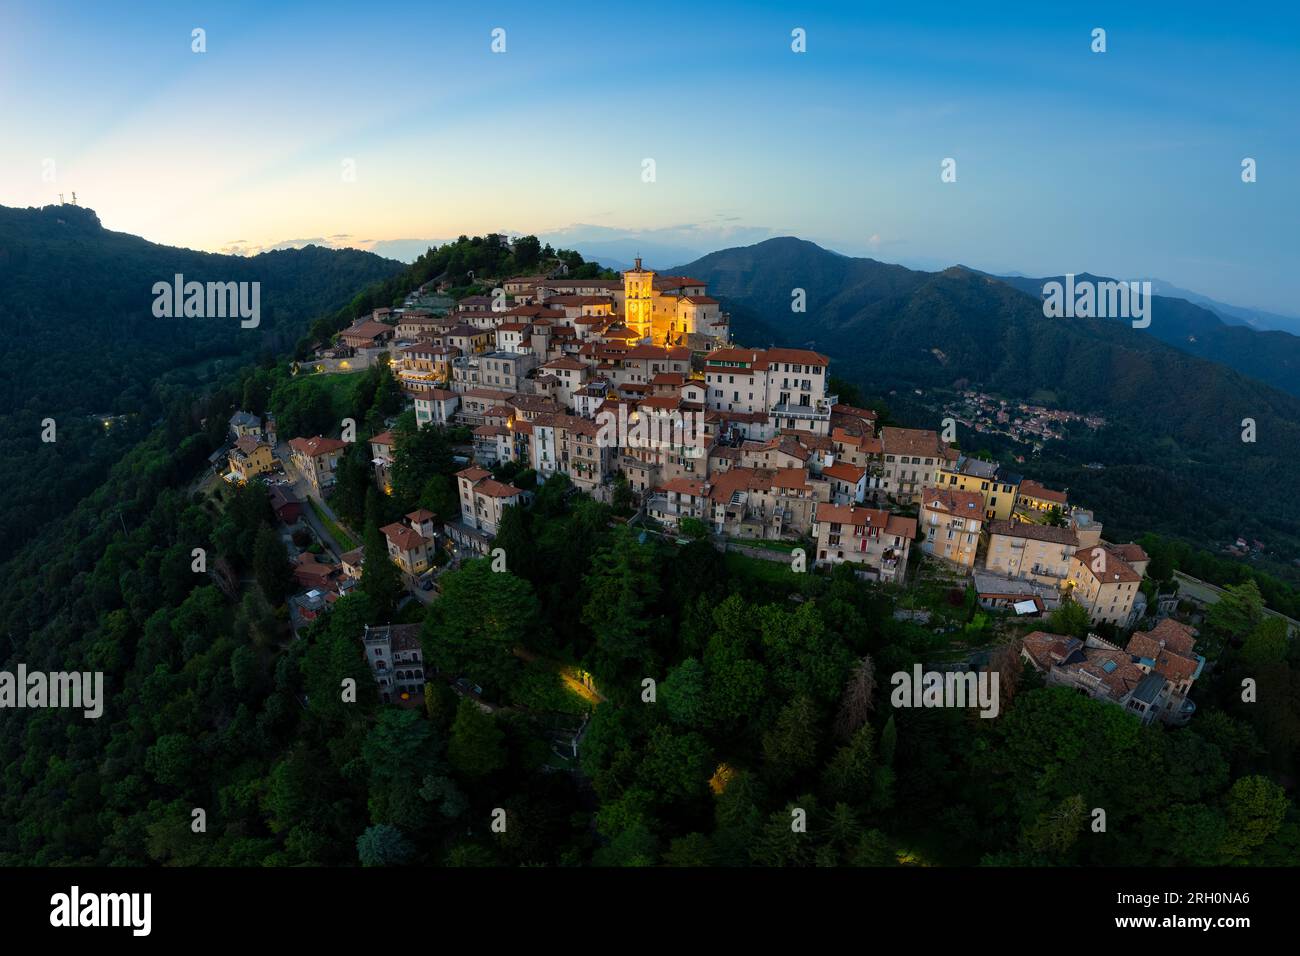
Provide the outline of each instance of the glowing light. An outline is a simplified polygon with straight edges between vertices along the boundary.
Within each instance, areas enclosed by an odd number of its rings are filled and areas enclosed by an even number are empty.
[[[719,764],[709,781],[710,790],[716,795],[721,795],[729,784],[734,778],[736,774],[735,769],[725,762]]]

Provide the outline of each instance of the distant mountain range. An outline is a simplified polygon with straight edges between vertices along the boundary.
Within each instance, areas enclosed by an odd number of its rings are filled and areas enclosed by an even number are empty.
[[[1152,280],[1155,294],[1171,298],[1179,298],[1203,307],[1215,313],[1229,325],[1244,325],[1262,331],[1275,330],[1300,335],[1300,316],[1285,315],[1260,309],[1227,304],[1201,294],[1180,288],[1162,280]]]
[[[1166,284],[1152,284],[1153,301],[1150,326],[1146,331],[1163,341],[1191,354],[1222,363],[1294,395],[1300,396],[1300,337],[1285,331],[1267,331],[1259,329],[1239,317],[1229,323],[1210,308],[1170,294],[1161,294],[1159,289],[1174,290]],[[1038,278],[1015,276],[1001,276],[1002,281],[1040,298],[1046,283],[1065,280],[1062,276]],[[1097,282],[1114,281],[1108,278],[1084,273],[1075,277],[1076,282],[1088,280]],[[1203,297],[1197,297],[1219,309],[1228,308]],[[1237,310],[1242,314],[1251,310]]]
[[[837,254],[796,238],[780,238],[711,254],[671,270],[704,279],[732,313],[735,340],[758,348],[773,343],[816,348],[833,358],[832,372],[877,395],[901,392],[890,404],[903,408],[903,392],[979,386],[1012,398],[1049,400],[1067,409],[1104,414],[1110,424],[1095,435],[1072,435],[1063,450],[1035,467],[1038,478],[1077,490],[1119,532],[1164,531],[1209,544],[1244,532],[1300,554],[1300,499],[1277,491],[1300,456],[1300,399],[1228,365],[1233,360],[1280,381],[1294,337],[1226,326],[1206,310],[1181,300],[1156,297],[1151,328],[1141,331],[1114,320],[1045,318],[1040,299],[1042,280],[994,277],[958,266],[934,274]],[[1197,354],[1200,342],[1166,340],[1204,336],[1222,350],[1216,362]],[[1255,421],[1257,442],[1242,442],[1243,419]],[[805,291],[807,312],[791,311],[794,289]],[[978,448],[985,436],[958,433],[965,447]],[[918,414],[908,424],[937,427],[936,417]],[[1106,463],[1105,472],[1091,472],[1079,466],[1094,459]]]
[[[579,225],[540,234],[538,239],[555,247],[575,249],[588,260],[617,271],[625,271],[638,256],[648,268],[665,271],[671,264],[699,259],[718,246],[716,234],[693,234],[688,230],[665,229],[633,234],[605,227]],[[1154,294],[1169,299],[1179,299],[1213,313],[1227,326],[1243,326],[1259,331],[1284,331],[1300,337],[1300,316],[1287,315],[1260,309],[1228,304],[1158,279],[1151,279]],[[449,239],[395,239],[364,242],[356,245],[376,254],[410,264],[430,248],[454,241]],[[312,243],[327,248],[354,248],[352,237],[344,236],[286,241],[270,249],[301,248]],[[1026,284],[1042,281],[1018,272],[990,273],[1029,291]],[[915,271],[941,271],[944,264],[919,261],[904,266]],[[1251,371],[1269,381],[1267,368]],[[505,231],[512,238],[522,233]],[[1216,354],[1207,348],[1203,354]],[[695,242],[680,241],[694,237]],[[764,230],[745,230],[760,233]]]
[[[931,273],[838,254],[801,239],[779,238],[709,254],[669,270],[703,278],[732,313],[737,341],[757,347],[776,343],[817,348],[834,358],[833,373],[886,400],[904,424],[937,426],[930,394],[975,385],[1004,395],[1104,415],[1110,424],[1098,433],[1074,432],[1024,469],[1095,507],[1117,535],[1163,530],[1207,545],[1242,535],[1300,554],[1300,503],[1286,481],[1300,455],[1300,397],[1296,396],[1294,336],[1227,324],[1205,308],[1182,299],[1157,296],[1151,328],[1136,331],[1123,321],[1045,318],[1040,300],[1043,279],[990,276],[961,266]],[[312,246],[249,257],[210,254],[164,246],[104,229],[92,211],[73,207],[19,210],[0,207],[0,325],[11,349],[0,389],[0,483],[9,490],[0,518],[0,554],[16,546],[73,496],[87,493],[117,450],[104,428],[77,425],[95,413],[127,413],[135,427],[147,427],[168,384],[196,384],[219,362],[229,367],[289,351],[316,318],[331,314],[373,282],[396,276],[400,264],[369,253]],[[263,325],[253,332],[227,320],[159,320],[150,314],[152,284],[178,273],[197,281],[261,281]],[[59,444],[32,445],[45,416],[59,420]],[[965,448],[978,449],[989,436],[958,433]],[[790,310],[795,288],[806,292],[806,312]],[[1243,419],[1255,421],[1256,442],[1241,441]],[[1094,459],[1107,465],[1101,473],[1080,468]]]

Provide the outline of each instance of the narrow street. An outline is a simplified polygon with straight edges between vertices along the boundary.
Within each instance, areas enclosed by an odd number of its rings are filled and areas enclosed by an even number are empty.
[[[316,493],[310,482],[295,468],[290,458],[288,446],[282,443],[277,449],[277,458],[282,462],[286,476],[291,483],[288,487],[303,504],[303,518],[338,562],[346,551],[329,532],[318,518],[309,501],[319,508],[324,515],[344,529],[348,530],[321,498]]]

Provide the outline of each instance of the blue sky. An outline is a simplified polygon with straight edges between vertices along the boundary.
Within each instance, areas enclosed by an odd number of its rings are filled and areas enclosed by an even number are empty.
[[[492,4],[262,2],[101,4],[0,2],[0,204],[40,206],[73,189],[111,228],[182,246],[250,251],[304,238],[351,244],[496,231],[657,237],[699,251],[795,234],[843,252],[936,269],[957,262],[989,270],[1045,274],[1088,271],[1126,278],[1155,277],[1237,304],[1300,313],[1296,106],[1300,99],[1300,15],[1278,8],[1191,4],[956,4]],[[1242,157],[1257,159],[1258,183],[1240,182]],[[1094,27],[1107,30],[1107,53],[1089,50]],[[207,53],[190,51],[194,27],[206,29]],[[940,163],[956,159],[957,182],[940,182]],[[795,27],[807,30],[807,53],[790,51]],[[506,53],[491,53],[491,30],[506,30]],[[641,182],[643,159],[655,159],[656,182]]]

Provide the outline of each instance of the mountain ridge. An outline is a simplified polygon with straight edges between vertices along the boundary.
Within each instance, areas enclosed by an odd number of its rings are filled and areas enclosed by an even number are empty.
[[[5,506],[0,508],[0,560],[10,555],[50,518],[92,491],[111,464],[145,434],[175,388],[194,385],[232,367],[289,349],[307,332],[310,321],[347,303],[367,284],[400,272],[402,265],[358,250],[331,250],[316,246],[240,257],[160,245],[130,234],[105,229],[92,208],[64,205],[21,209],[0,206],[0,331],[9,343],[6,375],[0,378],[0,483],[9,490]],[[178,272],[188,281],[261,282],[258,328],[242,328],[238,318],[160,318],[153,316],[154,282],[172,283]],[[42,423],[55,422],[54,441],[41,441]],[[93,416],[109,416],[107,426]]]
[[[832,358],[832,373],[871,393],[888,397],[905,424],[936,428],[935,414],[912,399],[915,389],[949,391],[976,385],[1015,400],[1033,400],[1050,393],[1059,407],[1105,415],[1109,424],[1095,435],[1078,434],[1034,465],[1041,480],[1073,488],[1120,534],[1169,533],[1207,545],[1247,532],[1293,554],[1300,550],[1300,506],[1286,500],[1265,511],[1238,503],[1274,499],[1277,479],[1300,454],[1300,399],[1227,366],[1180,350],[1149,333],[1109,319],[1047,319],[1038,298],[997,277],[955,266],[938,273],[922,273],[868,259],[845,259],[805,240],[780,237],[749,247],[718,251],[677,269],[709,283],[710,293],[728,303],[735,340],[758,347],[773,342],[816,348]],[[794,289],[805,290],[807,312],[791,311]],[[962,443],[988,443],[988,435],[958,430]],[[1244,420],[1256,422],[1258,441],[1242,442]],[[1108,464],[1104,474],[1081,467],[1094,459]]]

